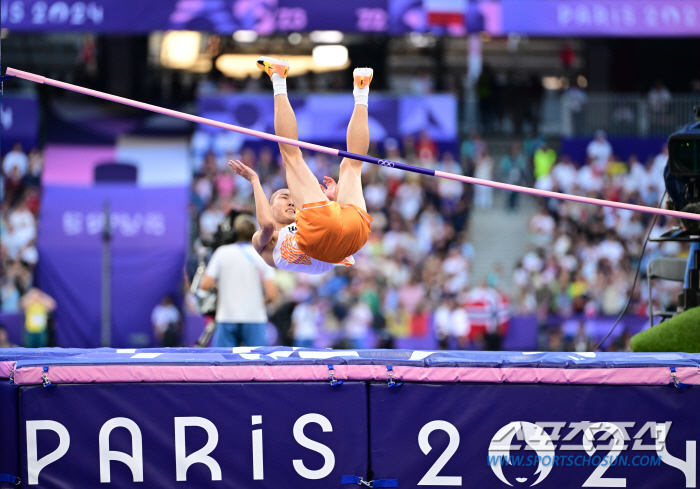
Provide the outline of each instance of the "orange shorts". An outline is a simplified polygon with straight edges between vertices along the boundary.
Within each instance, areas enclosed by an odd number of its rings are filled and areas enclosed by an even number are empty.
[[[371,225],[372,219],[367,212],[352,204],[341,205],[333,201],[326,201],[314,203],[305,204],[296,216],[296,223],[297,227],[296,238],[299,249],[312,258],[329,263],[340,263],[346,258],[360,250],[365,244],[371,231]]]

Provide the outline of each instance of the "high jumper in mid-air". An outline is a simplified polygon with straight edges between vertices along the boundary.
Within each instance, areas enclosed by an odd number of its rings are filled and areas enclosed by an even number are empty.
[[[351,266],[355,263],[352,255],[363,247],[369,236],[372,219],[367,212],[361,181],[362,162],[346,157],[341,161],[337,185],[330,176],[325,176],[321,185],[304,160],[299,147],[279,143],[288,187],[275,191],[269,201],[255,172],[239,161],[230,161],[229,165],[253,185],[257,219],[261,227],[253,237],[253,246],[269,265],[288,271],[316,274],[323,273],[337,266]],[[275,133],[283,138],[298,139],[297,121],[287,95],[286,78],[291,66],[285,61],[261,56],[257,61],[257,66],[271,77],[274,93],[274,119]],[[365,155],[369,148],[368,99],[373,70],[369,68],[356,68],[353,73],[355,106],[347,130],[347,149],[354,153]]]

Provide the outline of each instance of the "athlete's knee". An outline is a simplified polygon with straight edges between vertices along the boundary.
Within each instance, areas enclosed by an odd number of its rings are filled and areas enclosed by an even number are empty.
[[[292,168],[297,167],[305,164],[300,149],[297,147],[286,145],[280,145],[280,150],[282,157],[283,165],[287,168]]]
[[[361,174],[363,163],[362,161],[347,159],[346,157],[341,163],[339,173],[341,175],[348,173],[356,175],[360,178]]]

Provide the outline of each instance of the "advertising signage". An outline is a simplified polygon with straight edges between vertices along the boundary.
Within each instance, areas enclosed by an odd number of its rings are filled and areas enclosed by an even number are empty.
[[[311,0],[160,0],[154,3],[137,0],[1,0],[2,26],[13,30],[23,32],[57,32],[147,33],[158,30],[194,30],[227,34],[240,30],[254,30],[263,35],[298,31],[331,30],[399,35],[411,32],[431,32],[437,35],[461,36],[467,33],[483,30],[495,35],[505,35],[512,32],[525,35],[549,37],[579,36],[584,37],[609,36],[644,37],[700,37],[700,0],[355,0],[349,1]]]

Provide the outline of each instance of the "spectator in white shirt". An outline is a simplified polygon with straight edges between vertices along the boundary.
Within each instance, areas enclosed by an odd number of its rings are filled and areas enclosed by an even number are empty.
[[[394,208],[405,220],[410,221],[414,220],[422,207],[423,199],[423,190],[417,181],[419,177],[412,175],[408,175],[398,188],[396,193],[396,197],[394,201]]]
[[[16,208],[10,212],[7,221],[7,232],[4,238],[4,243],[11,258],[17,258],[22,249],[29,245],[36,237],[37,233],[36,222],[34,216],[28,208],[26,200],[22,200]]]
[[[345,333],[350,349],[359,349],[365,347],[364,342],[372,325],[373,319],[373,315],[369,306],[359,299],[350,309],[345,321]]]
[[[650,169],[651,178],[656,179],[663,180],[663,175],[665,167],[668,161],[668,147],[667,143],[663,143],[661,148],[661,152],[654,158],[652,165]]]
[[[599,258],[605,258],[616,268],[619,266],[622,259],[625,255],[625,250],[623,246],[617,238],[614,231],[610,230],[607,234],[605,239],[598,246],[598,250],[597,254]]]
[[[628,161],[629,169],[629,173],[625,176],[622,185],[626,193],[640,192],[645,189],[649,179],[649,176],[645,168],[641,163],[636,155],[631,155]]]
[[[307,348],[313,348],[315,340],[318,334],[318,325],[320,314],[318,307],[312,300],[314,295],[309,295],[309,299],[296,305],[293,311],[291,319],[292,321],[292,328],[293,346]]]
[[[607,167],[608,162],[613,150],[607,139],[606,133],[601,130],[595,131],[595,138],[587,145],[587,155],[592,166],[599,173],[604,173]]]
[[[203,240],[210,240],[214,235],[220,222],[224,219],[224,214],[219,203],[215,201],[208,204],[206,208],[199,217],[200,235]]]
[[[180,312],[174,303],[172,296],[167,295],[162,298],[160,303],[154,308],[151,318],[154,334],[158,344],[165,347],[174,347],[179,345],[179,336],[181,321],[181,316]]]
[[[575,166],[568,155],[563,155],[562,160],[554,166],[551,172],[551,176],[558,186],[560,191],[564,193],[571,194],[572,190],[577,178],[578,174],[577,168]]]
[[[17,142],[14,145],[11,151],[7,153],[3,161],[2,167],[4,175],[9,175],[11,172],[13,167],[17,167],[21,176],[23,177],[27,171],[28,160],[27,155],[23,152],[21,143]]]
[[[590,165],[583,165],[578,171],[578,176],[577,181],[579,188],[583,190],[586,194],[599,192],[602,190],[604,182],[602,176],[595,171]]]
[[[485,147],[477,159],[473,177],[485,180],[493,181],[495,166],[493,161]],[[476,185],[474,188],[474,204],[476,208],[480,208],[487,209],[492,207],[493,193],[493,188],[482,185]]]
[[[456,296],[451,294],[445,296],[439,307],[435,310],[434,317],[434,324],[439,343],[441,349],[451,349],[455,342],[459,348],[463,347],[471,328],[469,318],[466,310],[457,303]]]

